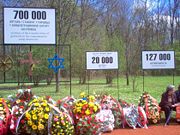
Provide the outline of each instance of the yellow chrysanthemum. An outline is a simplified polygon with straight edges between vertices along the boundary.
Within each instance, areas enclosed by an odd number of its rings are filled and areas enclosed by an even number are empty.
[[[32,126],[32,121],[29,121],[27,122],[29,126]]]
[[[43,101],[42,106],[46,107],[47,105],[48,104],[44,102]]]
[[[34,103],[38,101],[39,100],[35,99],[28,104],[29,106],[33,104],[31,103]]]
[[[47,106],[45,109],[46,112],[49,112],[50,110],[49,106],[48,108]]]
[[[47,115],[46,113],[44,116],[45,119],[48,119],[49,117],[48,113]]]
[[[43,130],[44,129],[44,125],[43,124],[39,124],[38,126],[38,130]]]
[[[47,103],[47,100],[43,100],[43,102]]]
[[[38,108],[39,111],[43,111],[43,108],[41,107]]]
[[[80,95],[81,98],[87,97],[86,96],[85,92],[81,92]]]
[[[39,112],[41,113],[38,113],[38,116],[42,118],[43,116],[43,112]]]
[[[41,104],[38,103],[34,103],[34,106],[37,107]]]
[[[87,104],[87,101],[86,100],[82,100],[83,105],[84,104]]]
[[[89,102],[89,107],[94,107],[94,103],[93,102]]]
[[[90,110],[88,108],[85,112],[86,115],[90,115]]]
[[[38,99],[35,99],[31,102],[38,102]]]
[[[32,129],[35,130],[37,130],[37,126],[36,125],[32,125]]]
[[[89,96],[89,100],[90,102],[94,102],[95,101],[95,97],[93,96]]]
[[[77,108],[76,111],[77,113],[81,113],[81,108]]]
[[[33,115],[32,118],[33,120],[37,120],[37,116],[35,115]]]
[[[25,115],[27,119],[31,119],[31,115],[28,113],[25,114]]]
[[[37,120],[39,120],[39,124],[40,123],[44,120],[40,118]]]
[[[98,107],[96,106],[93,107],[94,112],[96,112],[98,109]]]
[[[30,112],[34,115],[36,112],[37,111],[33,110]]]
[[[78,107],[82,107],[84,105],[81,103],[77,103],[76,106]]]

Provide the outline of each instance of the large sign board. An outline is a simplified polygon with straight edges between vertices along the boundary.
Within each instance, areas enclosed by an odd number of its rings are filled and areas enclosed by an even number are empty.
[[[94,69],[98,70],[105,69],[118,69],[118,52],[86,52],[86,69],[90,70],[94,70]]]
[[[142,69],[175,69],[175,52],[173,51],[142,51]]]
[[[17,44],[37,44],[56,44],[56,34],[55,9],[51,9],[45,8],[47,9],[39,8],[4,8],[4,44],[12,44],[10,45]]]

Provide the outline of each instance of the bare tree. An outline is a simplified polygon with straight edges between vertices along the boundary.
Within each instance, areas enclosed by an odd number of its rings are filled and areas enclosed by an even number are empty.
[[[179,0],[173,0],[175,1],[172,0],[167,1],[170,3],[168,3],[169,5],[169,9],[170,23],[170,38],[171,46],[174,42],[174,31],[176,14],[177,14],[179,8],[180,2]]]

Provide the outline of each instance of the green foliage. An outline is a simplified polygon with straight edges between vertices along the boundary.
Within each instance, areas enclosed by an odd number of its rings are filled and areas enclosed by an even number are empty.
[[[180,75],[180,42],[178,41],[173,44],[173,48],[175,52],[175,58],[176,62],[175,60],[176,68],[176,74],[179,75]]]
[[[173,79],[172,76],[165,76],[161,77],[157,76],[145,76],[145,91],[149,93],[152,96],[160,103],[161,95],[166,89],[167,85],[172,84]],[[142,84],[143,79],[142,76],[138,76],[137,79],[138,87],[137,85],[137,90],[134,92],[132,92],[132,81],[130,81],[130,85],[126,87],[126,80],[124,77],[120,77],[119,80],[119,89],[120,99],[122,99],[128,102],[128,103],[132,103],[137,104],[139,100],[138,98],[143,92],[143,82]],[[64,97],[69,95],[69,86],[63,85],[60,84],[61,91],[59,93],[55,93],[55,84],[53,84],[48,86],[46,85],[41,85],[38,87],[33,87],[32,90],[35,95],[46,96],[44,95],[49,95],[54,99],[56,100]],[[113,81],[113,85],[114,86],[110,87],[107,85],[90,85],[89,88],[90,94],[97,93],[97,94],[102,93],[106,93],[111,95],[117,99],[118,97],[118,92],[116,83],[117,81],[115,78]],[[83,91],[87,93],[88,91],[87,85],[79,85],[78,83],[78,79],[74,78],[73,79],[72,92],[72,96],[79,97],[79,93],[83,92]],[[16,93],[17,89],[13,90],[1,90],[0,92],[0,96],[7,97],[9,94]],[[90,83],[104,83],[106,79],[95,79],[90,81]],[[0,87],[15,87],[18,85],[16,84],[1,84]],[[175,76],[175,84],[176,88],[177,88],[179,84],[180,76]]]

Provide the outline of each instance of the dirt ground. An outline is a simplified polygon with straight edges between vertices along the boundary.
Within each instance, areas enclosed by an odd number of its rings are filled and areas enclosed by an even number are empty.
[[[112,131],[114,132],[109,133],[105,133],[102,135],[180,135],[180,124],[171,124],[167,126],[159,125],[155,126],[155,125],[147,127],[149,128],[147,129],[139,129],[141,128],[133,129],[127,128],[123,129],[119,129]]]

